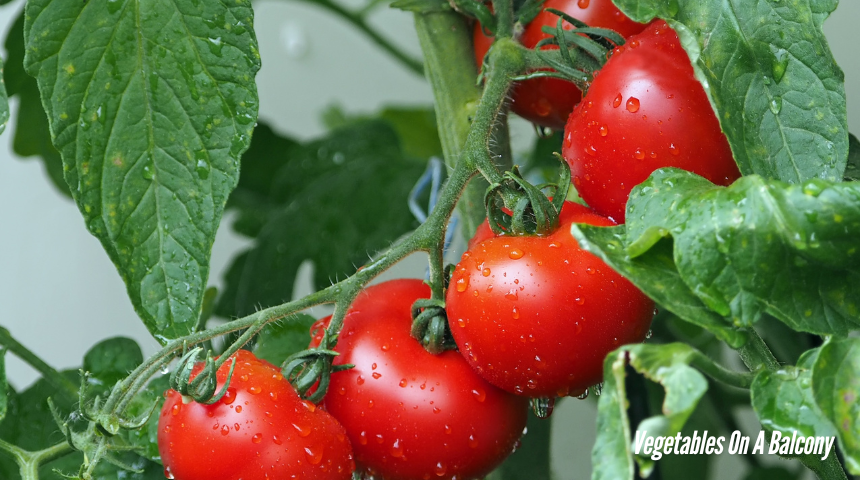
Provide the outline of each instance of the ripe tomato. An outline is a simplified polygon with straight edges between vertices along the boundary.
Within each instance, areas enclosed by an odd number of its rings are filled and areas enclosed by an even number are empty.
[[[581,93],[573,83],[558,78],[537,78],[522,82],[513,88],[511,108],[514,112],[533,123],[559,130],[563,129],[567,118],[575,105],[580,101]],[[544,8],[552,8],[566,13],[590,26],[613,29],[626,38],[641,31],[646,25],[634,22],[615,7],[610,0],[547,0],[544,4]],[[525,28],[520,40],[525,47],[534,48],[539,41],[550,36],[542,31],[543,26],[556,27],[558,16],[543,10]],[[486,36],[480,24],[476,23],[473,36],[476,60],[480,66],[494,39]],[[565,28],[573,28],[566,21]],[[543,48],[558,48],[553,45]]]
[[[511,453],[525,426],[528,406],[525,399],[511,395],[492,386],[476,374],[456,351],[447,351],[439,355],[431,355],[410,335],[411,323],[410,307],[415,300],[430,297],[430,289],[420,280],[400,279],[369,287],[359,295],[347,315],[335,350],[341,353],[335,360],[335,364],[353,363],[356,368],[332,374],[330,387],[324,402],[327,410],[344,426],[353,445],[358,466],[387,480],[405,480],[436,478],[465,480],[484,477]]]
[[[227,394],[212,406],[194,402],[186,403],[177,391],[167,390],[158,425],[158,448],[165,466],[165,476],[179,480],[204,480],[325,479],[350,479],[354,466],[352,451],[343,427],[328,413],[299,397],[295,390],[282,376],[278,368],[247,351],[241,350],[235,354],[236,364]],[[223,386],[231,364],[227,361],[217,372],[218,390]],[[198,365],[194,374],[198,373],[202,367]]]
[[[678,167],[700,175],[717,184],[728,185],[741,176],[730,148],[701,84],[696,79],[687,55],[681,46],[676,33],[662,20],[651,25],[642,33],[633,37],[611,57],[595,79],[584,98],[571,115],[566,126],[563,154],[570,166],[574,184],[582,198],[597,212],[623,223],[627,198],[632,187],[644,181],[655,169],[663,167]]]
[[[456,267],[447,295],[446,308],[452,334],[463,355],[477,372],[492,384],[510,392],[531,397],[550,397],[580,394],[588,387],[601,381],[603,360],[607,353],[624,344],[643,341],[650,325],[655,304],[634,286],[595,256],[581,249],[569,231],[573,222],[610,227],[615,223],[578,204],[565,201],[557,230],[548,236],[495,236],[473,244]],[[479,229],[479,234],[486,236],[486,229]]]

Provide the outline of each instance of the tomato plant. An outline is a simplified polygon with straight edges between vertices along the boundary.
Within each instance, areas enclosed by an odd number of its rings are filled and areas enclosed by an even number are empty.
[[[17,177],[2,170],[11,215],[6,239],[56,241],[57,260],[73,260],[74,279],[60,278],[61,294],[29,270],[30,262],[0,257],[0,275],[15,276],[0,304],[26,303],[5,311],[0,330],[0,479],[122,479],[201,478],[488,478],[502,480],[584,477],[589,461],[564,469],[576,452],[560,433],[596,430],[591,456],[592,479],[715,477],[714,455],[668,452],[661,458],[638,454],[629,446],[707,432],[727,439],[760,429],[757,438],[826,438],[826,453],[780,447],[778,464],[762,461],[758,451],[734,453],[735,478],[798,478],[806,468],[824,480],[860,475],[860,424],[855,403],[860,393],[860,248],[860,143],[849,131],[845,75],[830,50],[823,23],[838,5],[834,0],[576,0],[395,0],[391,5],[410,15],[422,54],[411,50],[408,39],[382,26],[378,0],[306,0],[342,20],[306,25],[292,17],[280,32],[289,60],[329,68],[310,92],[277,78],[257,92],[261,52],[277,65],[270,28],[279,21],[274,9],[259,23],[251,1],[28,0],[6,35],[0,94],[0,129],[11,119],[15,155],[39,157],[52,183],[73,202],[110,262],[62,254],[69,237],[32,233]],[[312,138],[259,115],[262,108],[294,117],[299,109],[276,107],[273,99],[364,93],[349,62],[355,45],[374,45],[434,96],[432,105],[390,106],[371,112],[330,106],[321,115],[325,130]],[[59,360],[43,340],[56,332],[39,319],[61,318],[74,307],[126,329],[125,319],[99,313],[113,291],[88,280],[112,263],[125,287],[128,303],[150,336],[96,340],[80,362]],[[591,392],[596,408],[558,413],[549,419],[551,397]],[[242,237],[227,268],[211,259],[217,233],[229,228]],[[527,137],[507,124],[511,111],[566,132]],[[29,388],[13,374],[7,380],[5,352],[16,356],[42,376]],[[330,38],[338,50],[304,49],[305,39]],[[837,20],[857,18],[860,2],[842,2]],[[457,267],[446,264],[468,237],[470,246]],[[424,278],[366,286],[381,275]],[[573,184],[589,207],[564,203]],[[74,324],[74,332],[101,337],[101,328]],[[17,293],[26,288],[45,301],[22,301]],[[426,255],[426,265],[410,269],[414,253]],[[50,361],[82,367],[58,371]],[[361,75],[385,75],[372,66]]]
[[[491,383],[509,392],[532,397],[550,397],[582,394],[586,388],[601,381],[603,374],[602,363],[606,354],[624,344],[644,341],[653,315],[654,304],[630,283],[595,256],[581,249],[569,232],[572,223],[606,226],[615,224],[578,204],[566,201],[562,210],[558,230],[548,236],[497,236],[472,244],[454,271],[447,297],[447,307],[452,333],[464,356],[476,371]]]
[[[236,365],[225,395],[212,405],[185,401],[179,393],[173,390],[168,391],[159,417],[158,434],[159,449],[167,477],[179,480],[256,479],[284,478],[319,479],[349,479],[354,468],[351,447],[343,427],[328,413],[300,397],[275,366],[254,356],[251,352],[241,350],[234,355]],[[225,363],[218,371],[218,387],[223,389],[231,363]],[[196,367],[196,374],[202,369],[202,364]]]
[[[511,104],[512,111],[533,123],[558,130],[562,130],[573,107],[581,100],[581,91],[572,83],[563,79],[543,77],[530,79],[520,82],[513,88]],[[556,27],[558,17],[545,9],[553,9],[562,11],[591,26],[613,29],[626,38],[643,30],[645,25],[632,21],[612,4],[611,0],[548,0],[543,3],[543,8],[533,20],[526,25],[519,39],[526,48],[534,48],[542,40],[552,35],[542,31],[543,27]],[[476,62],[481,64],[493,41],[493,37],[486,35],[480,23],[475,23],[473,39]],[[570,29],[571,25],[565,21],[564,28]]]
[[[728,142],[715,115],[704,90],[696,77],[677,35],[665,21],[655,23],[617,49],[590,87],[588,93],[570,116],[565,127],[563,154],[570,165],[575,187],[583,199],[598,212],[623,223],[625,216],[625,205],[631,189],[645,180],[655,169],[663,167],[678,167],[698,174],[719,185],[729,185],[740,176]]]
[[[451,350],[435,356],[427,352],[410,336],[412,303],[416,300],[430,297],[430,289],[419,280],[396,280],[368,287],[354,302],[344,321],[341,337],[336,348],[340,354],[334,364],[354,364],[355,368],[333,374],[325,404],[326,409],[343,424],[354,447],[357,463],[371,473],[392,480],[430,478],[481,479],[510,454],[523,431],[526,422],[527,402],[494,387],[475,374],[458,353]]]

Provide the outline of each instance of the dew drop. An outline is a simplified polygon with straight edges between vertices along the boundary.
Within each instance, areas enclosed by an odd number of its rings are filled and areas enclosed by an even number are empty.
[[[452,432],[452,430],[450,426],[448,425],[444,425],[444,430],[446,434],[450,435]]]
[[[173,416],[177,416],[180,413],[181,409],[181,403],[176,403],[171,409],[171,413]]]
[[[669,152],[674,156],[678,156],[680,153],[679,148],[672,143],[669,147]]]
[[[626,108],[629,112],[634,113],[638,112],[640,108],[640,101],[635,97],[631,97],[627,100],[626,104]]]
[[[164,475],[166,478],[167,479],[171,479],[171,480],[175,478],[169,466],[166,466],[164,469]],[[115,2],[118,3],[120,2]]]
[[[378,379],[381,378],[381,374],[377,372],[373,372],[372,375],[372,376],[374,379]]]
[[[311,428],[309,427],[301,426],[295,423],[291,425],[297,430],[299,436],[303,438],[309,436],[311,432]]]
[[[258,386],[250,386],[247,390],[249,391],[248,392],[255,395],[260,393],[261,392],[261,388]]]
[[[516,289],[510,289],[509,292],[504,295],[506,299],[510,300],[514,300],[514,301],[518,299],[518,293]]]
[[[485,277],[486,277],[490,276],[491,272],[492,271],[488,268],[484,268],[482,271],[482,275]]]
[[[471,391],[476,400],[480,403],[484,402],[486,398],[486,393],[483,389],[477,388]]]
[[[471,436],[470,434],[468,441],[470,448],[475,448],[478,446],[478,442],[473,433]]]
[[[445,464],[440,461],[435,465],[434,471],[436,475],[440,477],[444,476],[447,470]]]
[[[778,96],[775,96],[771,101],[769,107],[770,107],[770,111],[775,115],[779,114],[781,110],[782,106],[782,98]]]
[[[468,288],[469,284],[468,277],[462,277],[456,281],[456,289],[457,291],[462,293],[463,292]]]
[[[390,451],[391,455],[396,458],[399,458],[403,456],[403,448],[400,444],[400,439],[396,439],[392,445]]]
[[[241,413],[243,409],[244,408],[240,405],[239,405],[235,407],[235,412],[237,413]]]
[[[257,444],[261,443],[262,439],[262,434],[260,433],[256,433],[252,438],[252,442],[256,444]]]
[[[406,387],[408,383],[406,378],[402,378],[400,382],[399,381],[399,385],[401,388],[405,388]]]
[[[512,249],[509,253],[509,258],[514,259],[519,259],[523,257],[525,253],[524,251],[517,249]]]
[[[645,154],[642,150],[637,148],[634,152],[634,157],[639,160],[641,160],[645,158]]]
[[[229,434],[230,431],[230,427],[226,424],[221,427],[221,434],[225,436]]]
[[[306,454],[308,460],[312,465],[316,465],[320,463],[322,459],[323,455],[323,447],[319,446],[318,448],[305,447],[304,450]]]
[[[518,307],[513,307],[512,312],[512,316],[514,319],[518,319],[520,318],[520,314],[518,309],[516,308]]]
[[[600,136],[605,137],[608,135],[608,128],[605,124],[598,129]]]
[[[578,0],[577,5],[580,7],[578,8],[584,9],[588,8],[589,4],[590,4],[590,0]]]
[[[623,99],[621,93],[619,93],[615,98],[612,105],[615,108],[619,107],[621,104]]]
[[[362,445],[366,445],[367,443],[367,435],[365,431],[361,431],[359,437],[359,443]]]
[[[283,444],[282,443],[282,441],[277,435],[273,435],[273,437],[272,439],[274,444],[279,445]]]
[[[365,381],[364,377],[361,375],[359,375],[356,380],[356,383],[359,385],[363,385]]]

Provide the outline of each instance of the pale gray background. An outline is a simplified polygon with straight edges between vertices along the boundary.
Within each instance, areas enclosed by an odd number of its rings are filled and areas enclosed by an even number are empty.
[[[39,161],[14,158],[10,146],[11,134],[0,135],[0,291],[0,324],[56,368],[78,367],[85,351],[99,339],[123,334],[138,339],[147,355],[157,348],[131,307],[118,274],[94,237],[90,236],[75,205],[56,191],[47,179]],[[347,24],[310,5],[294,2],[256,1],[256,29],[264,65],[258,78],[262,119],[274,125],[279,131],[305,139],[324,132],[318,115],[324,107],[336,103],[350,112],[370,112],[385,104],[428,105],[432,100],[429,84],[398,65]],[[595,434],[593,401],[564,400],[554,415],[553,467],[558,480],[590,477],[590,450]],[[856,48],[857,22],[860,18],[860,0],[845,0],[824,26],[833,52],[845,72],[851,131],[860,132],[860,68]],[[382,8],[372,18],[374,25],[413,53],[419,52],[410,14]],[[221,275],[233,254],[248,244],[225,227],[220,230],[213,251],[211,284],[220,285]],[[29,385],[37,374],[10,354],[7,358],[9,379],[17,390]],[[727,479],[741,478],[743,473],[734,457],[723,455],[714,478]],[[0,8],[0,33],[5,39],[6,30],[24,4],[19,0]],[[422,260],[414,258],[393,275],[422,276]],[[530,140],[530,128],[522,122],[514,126],[514,143],[525,146]],[[758,426],[751,411],[747,413],[748,434],[758,433]],[[307,281],[297,286],[297,295],[307,290]],[[299,275],[307,280],[309,265]]]

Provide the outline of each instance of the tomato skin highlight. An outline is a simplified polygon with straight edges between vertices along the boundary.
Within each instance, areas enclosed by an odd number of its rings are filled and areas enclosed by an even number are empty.
[[[481,478],[503,461],[512,451],[525,426],[528,406],[526,400],[497,389],[475,374],[459,353],[450,351],[431,356],[411,335],[411,305],[417,298],[430,298],[430,290],[421,280],[401,279],[386,282],[366,288],[357,298],[348,312],[335,350],[341,353],[335,360],[335,364],[352,363],[356,368],[332,374],[330,387],[325,399],[325,407],[345,428],[354,447],[357,465],[387,480],[435,478],[463,480]]]
[[[282,479],[351,480],[354,468],[352,450],[343,427],[323,409],[301,399],[275,366],[254,356],[251,352],[240,350],[235,354],[236,364],[227,395],[211,406],[194,402],[184,403],[181,395],[172,389],[165,392],[166,400],[160,414],[158,429],[158,444],[167,477],[179,480],[253,480]],[[217,372],[219,392],[225,381],[230,366],[229,360]],[[198,363],[192,377],[202,369]]]
[[[696,79],[687,55],[681,46],[677,34],[662,20],[649,26],[643,33],[630,38],[624,47],[620,47],[602,69],[590,87],[587,94],[570,116],[565,129],[562,154],[570,165],[574,185],[581,196],[594,210],[621,223],[625,221],[626,202],[632,188],[645,180],[654,170],[664,167],[676,167],[698,174],[719,185],[728,185],[741,176],[729,146],[701,84]]]
[[[475,370],[489,382],[507,391],[529,397],[550,397],[576,395],[602,380],[604,356],[623,344],[643,342],[650,326],[655,304],[634,286],[595,256],[581,249],[570,233],[571,222],[603,226],[614,225],[612,221],[579,204],[565,201],[558,230],[547,236],[494,236],[472,244],[455,269],[447,295],[447,310],[450,328],[461,353]]]
[[[511,96],[512,100],[511,109],[516,113],[530,122],[557,130],[562,130],[572,109],[581,100],[581,92],[573,83],[557,78],[536,78],[520,82],[514,86]],[[542,31],[542,26],[557,27],[558,16],[548,12],[544,9],[551,8],[562,11],[591,26],[613,29],[626,38],[643,30],[645,25],[633,21],[614,6],[611,0],[547,0],[544,4],[544,8],[524,29],[520,41],[526,48],[534,48],[540,40],[551,37]],[[476,61],[480,66],[493,41],[493,37],[486,36],[480,24],[476,22],[473,37]],[[566,29],[573,28],[569,23],[563,22]],[[547,46],[543,49],[557,49],[557,46]]]

